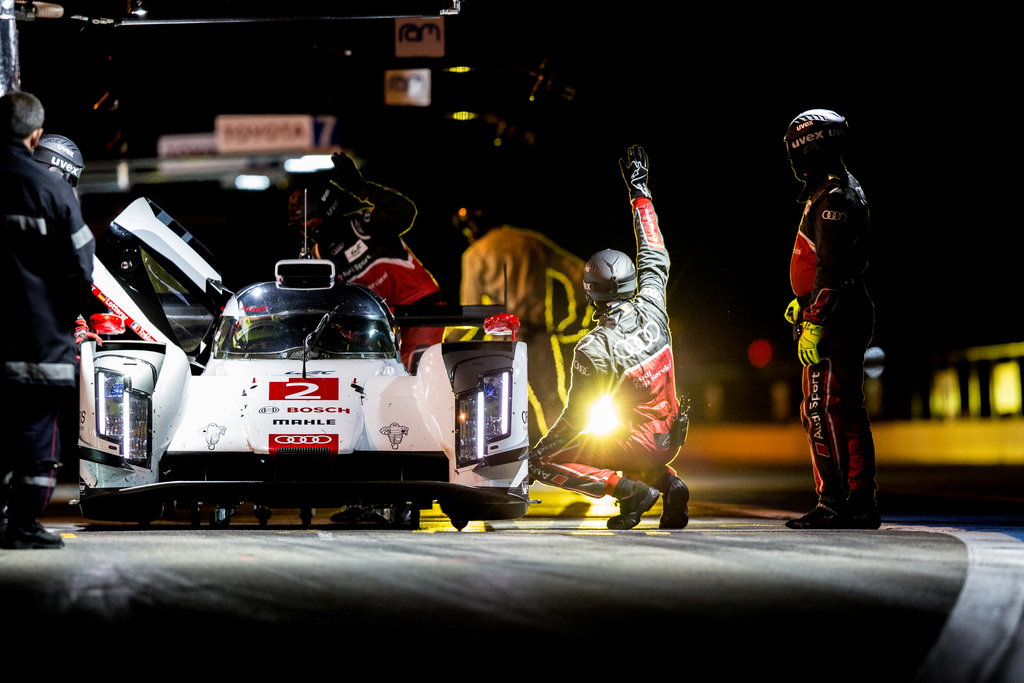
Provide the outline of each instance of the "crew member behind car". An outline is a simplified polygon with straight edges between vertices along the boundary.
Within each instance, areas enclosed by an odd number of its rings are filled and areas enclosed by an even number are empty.
[[[591,257],[584,269],[584,287],[596,310],[598,326],[576,344],[567,405],[558,420],[529,454],[530,475],[536,481],[595,497],[610,495],[617,499],[621,512],[607,521],[610,529],[630,529],[656,504],[660,491],[665,493],[661,528],[683,528],[688,522],[688,489],[670,466],[685,436],[685,417],[675,393],[674,366],[666,302],[666,290],[670,261],[647,186],[648,158],[642,147],[632,146],[620,166],[629,191],[637,249],[637,263],[622,251],[604,250]]]
[[[529,422],[530,443],[536,443],[563,410],[567,394],[569,356],[573,347],[587,332],[590,317],[583,285],[584,261],[560,246],[542,233],[509,225],[492,211],[480,209],[463,209],[457,215],[457,221],[469,243],[461,258],[462,273],[459,300],[464,304],[481,304],[504,303],[508,311],[515,313],[521,322],[517,337],[527,343],[530,411]],[[480,331],[458,329],[449,338],[461,339],[478,335]]]
[[[417,212],[415,204],[396,190],[365,180],[352,158],[342,154],[333,154],[334,169],[324,177],[317,177],[305,188],[295,190],[289,198],[289,226],[302,229],[312,243],[313,256],[333,261],[339,279],[363,285],[377,293],[389,306],[415,304],[444,304],[438,284],[431,274],[413,254],[401,237],[412,228]],[[406,327],[401,330],[400,352],[403,364],[414,374],[423,351],[429,346],[443,341],[444,327]]]
[[[10,319],[19,321],[18,329],[0,340],[4,395],[14,398],[4,410],[4,431],[9,440],[0,454],[0,508],[6,502],[8,514],[0,519],[3,548],[62,548],[63,538],[44,529],[37,520],[46,509],[56,482],[55,474],[60,452],[58,410],[65,392],[74,393],[77,377],[74,336],[76,317],[90,297],[94,240],[69,183],[50,173],[31,157],[43,134],[44,106],[30,93],[12,92],[0,97],[0,124],[5,142],[0,150],[0,214],[4,231],[0,253],[0,278]]]

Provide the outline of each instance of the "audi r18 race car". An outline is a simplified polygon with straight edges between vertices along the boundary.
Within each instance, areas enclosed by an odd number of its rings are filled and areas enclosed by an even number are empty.
[[[526,348],[514,340],[515,316],[497,316],[488,324],[513,332],[513,340],[443,343],[426,349],[414,376],[402,364],[396,349],[400,329],[388,305],[370,289],[337,280],[331,261],[297,259],[278,262],[275,280],[253,284],[233,294],[225,290],[205,248],[153,202],[141,197],[118,216],[97,242],[93,292],[112,314],[93,316],[96,332],[108,332],[110,319],[130,329],[133,339],[82,343],[80,379],[80,508],[86,519],[150,522],[176,509],[189,509],[198,525],[200,505],[214,505],[211,523],[225,523],[242,503],[252,503],[262,523],[274,508],[296,508],[307,525],[316,507],[370,510],[397,525],[416,528],[420,511],[437,503],[458,529],[472,520],[513,519],[528,509]]]

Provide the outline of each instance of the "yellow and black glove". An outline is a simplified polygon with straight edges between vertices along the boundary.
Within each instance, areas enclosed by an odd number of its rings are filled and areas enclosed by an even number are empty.
[[[820,360],[818,349],[818,345],[824,330],[823,326],[812,323],[808,321],[804,321],[798,343],[798,355],[801,362],[804,366],[819,364]]]

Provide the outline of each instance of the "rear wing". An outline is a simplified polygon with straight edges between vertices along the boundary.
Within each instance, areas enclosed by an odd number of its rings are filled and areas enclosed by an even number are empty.
[[[494,316],[508,313],[507,306],[507,277],[507,263],[504,267],[503,304],[458,305],[452,304],[419,304],[399,305],[391,306],[397,326],[438,326],[462,328],[483,327],[486,319]]]

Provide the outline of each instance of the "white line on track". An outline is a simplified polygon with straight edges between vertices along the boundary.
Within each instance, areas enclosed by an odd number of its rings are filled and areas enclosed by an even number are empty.
[[[947,534],[956,537],[967,545],[968,563],[965,581],[957,600],[939,636],[915,677],[916,682],[953,681],[995,681],[998,668],[1023,625],[1024,609],[1024,543],[1019,529],[1012,530],[1016,535],[989,530],[985,531],[915,526],[910,528]]]

